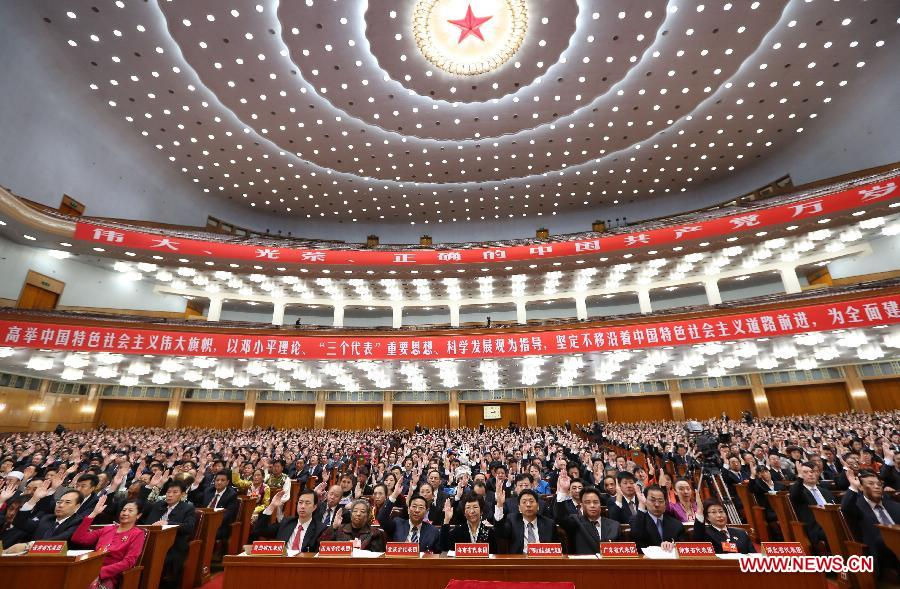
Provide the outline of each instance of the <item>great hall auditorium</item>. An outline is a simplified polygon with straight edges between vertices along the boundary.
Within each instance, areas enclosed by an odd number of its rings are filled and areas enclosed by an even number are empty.
[[[593,589],[597,587],[867,589],[900,586],[900,6],[887,0],[0,0],[0,584],[7,589],[233,589],[317,586],[332,589]]]

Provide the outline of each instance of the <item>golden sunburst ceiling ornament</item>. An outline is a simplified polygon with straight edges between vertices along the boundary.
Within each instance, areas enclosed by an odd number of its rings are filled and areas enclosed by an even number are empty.
[[[527,30],[528,14],[525,0],[479,0],[472,2],[468,0],[418,0],[413,9],[413,27],[416,44],[426,60],[442,70],[455,75],[477,75],[490,72],[503,65],[517,52],[523,41]]]

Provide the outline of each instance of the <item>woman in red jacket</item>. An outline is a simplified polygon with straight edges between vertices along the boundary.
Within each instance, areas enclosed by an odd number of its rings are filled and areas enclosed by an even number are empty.
[[[122,573],[136,565],[141,555],[145,540],[145,532],[136,526],[144,507],[142,503],[135,500],[126,502],[120,510],[117,524],[111,524],[95,530],[90,529],[91,523],[105,508],[107,496],[101,496],[90,515],[84,518],[72,537],[72,541],[77,544],[92,547],[98,550],[106,550],[99,576],[91,585],[89,589],[114,589],[118,584]]]

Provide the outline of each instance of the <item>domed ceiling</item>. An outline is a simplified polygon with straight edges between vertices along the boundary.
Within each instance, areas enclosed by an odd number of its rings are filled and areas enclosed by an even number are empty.
[[[64,46],[99,102],[122,118],[202,190],[261,211],[311,220],[422,224],[553,216],[562,211],[591,211],[627,200],[666,197],[739,171],[760,158],[772,157],[817,118],[829,116],[829,105],[839,94],[864,91],[853,84],[868,61],[896,48],[900,7],[895,0],[632,1],[544,0],[300,0],[285,1],[203,0],[43,0],[32,3],[50,35]]]

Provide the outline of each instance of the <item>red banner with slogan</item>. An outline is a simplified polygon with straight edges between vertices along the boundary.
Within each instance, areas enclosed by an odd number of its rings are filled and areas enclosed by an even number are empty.
[[[774,337],[809,332],[900,323],[900,294],[757,312],[618,326],[536,332],[435,336],[380,335],[375,336],[337,335],[305,336],[251,335],[69,325],[23,321],[0,321],[0,346],[55,350],[157,355],[310,360],[414,360],[469,359],[565,354],[684,345],[762,337]]]
[[[762,209],[690,223],[659,228],[637,233],[611,235],[599,238],[489,248],[434,250],[420,249],[404,251],[304,249],[216,242],[108,227],[82,222],[76,224],[75,239],[108,246],[182,256],[195,256],[204,259],[242,260],[290,265],[301,267],[330,266],[410,266],[460,264],[483,264],[589,255],[645,247],[671,245],[696,239],[711,239],[748,231],[759,231],[764,228],[816,218],[894,198],[898,195],[897,184],[900,180],[899,176],[875,183]]]

